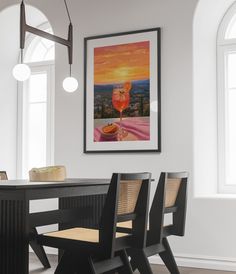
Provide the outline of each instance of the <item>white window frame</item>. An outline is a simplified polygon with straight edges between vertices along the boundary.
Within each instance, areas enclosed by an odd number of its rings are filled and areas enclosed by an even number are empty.
[[[47,135],[46,140],[47,152],[46,165],[54,165],[54,112],[55,108],[54,104],[55,94],[55,69],[54,61],[41,61],[43,62],[27,63],[30,67],[33,74],[43,72],[47,72]],[[24,134],[27,129],[27,125],[25,124],[28,110],[28,106],[26,102],[28,102],[28,88],[29,80],[23,84],[20,84],[18,90],[18,145],[17,168],[17,178],[22,178],[26,169],[24,163],[28,161],[25,158],[27,154],[27,138]]]
[[[227,74],[227,68],[226,57],[228,53],[235,52],[236,54],[236,39],[225,39],[225,34],[228,27],[234,15],[236,15],[236,4],[235,2],[226,13],[224,17],[219,26],[217,37],[217,89],[218,97],[217,95],[218,115],[218,193],[225,194],[236,194],[236,185],[227,184],[226,180],[227,168],[227,154],[228,150],[227,143],[227,105],[227,94],[226,89],[228,91],[226,78]]]
[[[54,119],[55,108],[54,104],[55,100],[55,60],[51,60],[49,61],[29,62],[27,63],[31,69],[32,73],[36,73],[41,71],[47,72],[47,133],[46,146],[47,148],[46,165],[54,165]],[[29,81],[22,83],[18,81],[17,106],[18,107],[17,112],[18,116],[17,127],[18,136],[17,141],[17,161],[16,165],[17,167],[17,178],[21,179],[26,171],[26,167],[24,167],[24,155],[27,155],[27,152],[25,153],[27,141],[24,133],[26,129],[24,124],[26,119],[25,118],[26,112],[28,112],[26,105],[27,100],[26,95]],[[25,45],[25,53],[28,54],[27,49],[32,42],[34,41],[35,37],[34,35],[28,34],[26,38]],[[46,30],[52,27],[49,22],[45,22],[38,26],[41,30]]]

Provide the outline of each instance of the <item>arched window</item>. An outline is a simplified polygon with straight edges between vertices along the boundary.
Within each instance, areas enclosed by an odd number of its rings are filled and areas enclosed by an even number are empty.
[[[55,43],[47,39],[42,38],[38,36],[29,35],[26,42],[26,50],[24,60],[27,63],[38,62],[49,61],[53,61],[55,58]],[[52,34],[53,33],[49,23],[45,23],[39,26],[38,27],[38,28]]]
[[[229,8],[219,26],[217,41],[217,56],[218,54],[217,63],[218,85],[218,136],[219,174],[219,189],[221,193],[236,193],[236,174],[235,170],[236,164],[236,3]]]
[[[28,172],[31,168],[36,167],[45,166],[53,164],[53,149],[54,117],[54,70],[55,48],[54,42],[31,34],[29,34],[26,39],[26,44],[25,48],[24,61],[31,67],[31,76],[28,81],[23,83],[22,87],[19,89],[18,104],[19,108],[18,112],[19,122],[19,139],[20,145],[17,147],[22,148],[19,150],[18,165],[18,177],[23,178],[28,178]],[[37,27],[52,34],[52,29],[47,21],[46,22]]]

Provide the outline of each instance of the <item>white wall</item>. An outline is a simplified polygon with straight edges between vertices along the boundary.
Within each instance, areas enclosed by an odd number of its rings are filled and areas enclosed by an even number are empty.
[[[206,0],[204,1],[200,1],[196,10],[194,24],[194,34],[193,38],[194,42],[194,96],[193,100],[194,104],[194,135],[195,145],[194,149],[195,179],[201,183],[195,184],[195,191],[197,196],[202,195],[208,195],[217,191],[216,187],[217,175],[217,102],[216,59],[216,38],[218,27],[224,13],[234,0]],[[208,12],[213,5],[215,7],[210,13]],[[206,175],[202,179],[202,174]]]
[[[236,209],[235,200],[204,199],[194,198],[193,191],[193,183],[197,185],[201,183],[201,178],[193,179],[193,94],[193,38],[193,21],[197,0],[180,0],[176,1],[166,0],[128,0],[113,1],[109,0],[89,0],[85,1],[79,0],[70,0],[69,5],[74,26],[75,41],[74,46],[74,63],[73,70],[74,74],[79,80],[79,91],[73,94],[67,94],[62,90],[61,83],[68,71],[67,60],[67,53],[65,47],[57,46],[56,55],[56,99],[55,144],[55,158],[56,164],[66,164],[69,177],[110,177],[112,172],[125,171],[129,172],[138,171],[151,171],[154,177],[158,177],[160,172],[164,170],[168,171],[185,170],[190,171],[190,182],[186,236],[180,239],[172,239],[173,251],[180,257],[184,257],[184,262],[193,265],[208,260],[209,266],[225,268],[235,260],[236,251],[235,247],[236,239],[235,231],[236,223],[233,217]],[[83,117],[83,78],[84,74],[83,67],[83,38],[87,36],[148,28],[161,26],[162,30],[162,154],[109,154],[89,155],[83,154],[83,136],[84,132]],[[51,1],[41,0],[43,1],[32,0],[31,4],[42,9],[51,22],[55,34],[66,37],[67,33],[67,20],[62,1],[57,1],[57,13]],[[10,2],[14,0],[1,0],[0,8]],[[221,2],[214,0],[208,14],[211,14],[216,2]],[[201,128],[194,128],[194,133],[198,133]],[[200,160],[206,156],[198,155]],[[214,182],[215,177],[208,177]],[[209,89],[205,88],[206,95]],[[187,262],[186,257],[191,258]]]
[[[193,27],[193,46],[194,51],[193,60],[193,69],[194,75],[193,84],[193,105],[194,113],[193,117],[194,133],[194,151],[193,156],[194,172],[193,176],[194,188],[193,209],[192,213],[197,224],[192,227],[192,244],[194,237],[198,246],[196,250],[200,251],[200,244],[204,243],[200,256],[210,256],[219,260],[223,266],[236,269],[236,251],[234,247],[236,240],[234,233],[236,225],[235,218],[230,218],[236,209],[235,197],[223,196],[217,195],[217,175],[218,170],[217,153],[217,85],[216,77],[217,73],[216,66],[216,42],[218,26],[220,23],[224,13],[235,0],[200,0],[196,10]],[[199,231],[201,236],[202,241],[199,241]],[[202,214],[202,221],[199,220]]]
[[[186,111],[191,113],[191,71],[186,64],[191,58],[191,39],[186,39],[187,36],[191,37],[191,19],[193,15],[194,1],[179,1],[175,4],[171,1],[149,1],[147,6],[146,1],[102,1],[98,3],[92,0],[84,2],[77,2],[77,8],[72,9],[72,16],[75,27],[75,63],[74,70],[80,82],[79,91],[73,94],[65,94],[61,88],[61,82],[67,70],[66,65],[57,71],[56,104],[56,159],[58,163],[65,163],[71,176],[110,176],[112,171],[122,171],[151,170],[155,177],[159,176],[159,172],[164,169],[172,170],[191,169],[191,115],[186,117]],[[87,155],[83,154],[83,136],[84,132],[83,125],[83,38],[86,36],[147,28],[159,26],[163,27],[162,38],[162,142],[162,154],[137,154]],[[62,54],[62,49],[59,56],[64,59],[57,60],[57,68],[66,62],[66,56]],[[181,12],[181,6],[189,12]],[[91,174],[91,167],[94,172]]]
[[[15,36],[16,37],[18,33],[14,25],[20,17],[12,17],[14,10],[8,9],[0,13],[0,33],[1,40],[0,61],[0,122],[1,126],[0,135],[0,169],[7,171],[9,178],[14,178],[16,175],[16,139],[17,115],[16,117],[17,109],[17,95],[16,91],[17,83],[13,79],[11,71],[17,59],[18,49]],[[13,18],[9,24],[6,24],[9,18]]]
[[[183,0],[179,1],[160,1],[152,0],[147,2],[142,0],[120,1],[109,1],[105,0],[98,2],[90,0],[85,2],[81,1],[77,2],[77,8],[73,8],[72,17],[75,27],[75,50],[75,63],[74,70],[80,82],[79,92],[72,94],[65,94],[61,88],[61,82],[66,71],[67,67],[62,68],[66,60],[57,60],[56,68],[61,67],[57,72],[56,95],[56,123],[55,158],[58,164],[66,164],[70,176],[93,177],[109,177],[113,171],[151,171],[154,177],[158,177],[161,171],[188,170],[192,178],[192,149],[193,145],[192,140],[192,22],[196,1]],[[83,120],[83,38],[87,36],[148,28],[162,26],[162,154],[111,154],[89,155],[83,154],[83,135],[84,131]],[[178,254],[189,254],[193,256],[197,254],[205,254],[203,244],[199,247],[199,241],[195,241],[196,237],[195,223],[200,221],[201,210],[197,215],[191,216],[194,207],[192,197],[192,187],[190,187],[189,207],[186,238],[174,242],[174,251]],[[67,58],[63,53],[60,49],[60,57]],[[211,255],[215,255],[214,248]]]

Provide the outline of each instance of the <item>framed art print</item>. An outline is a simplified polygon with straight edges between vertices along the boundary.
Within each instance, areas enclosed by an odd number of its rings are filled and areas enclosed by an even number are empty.
[[[161,127],[160,123],[161,119],[160,82],[160,28],[153,28],[144,30],[89,37],[85,38],[85,103],[84,120],[85,124],[84,143],[84,152],[149,152],[161,152]]]

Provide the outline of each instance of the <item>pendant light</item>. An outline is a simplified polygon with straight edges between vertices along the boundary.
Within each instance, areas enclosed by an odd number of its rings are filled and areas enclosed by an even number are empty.
[[[24,81],[28,79],[30,77],[31,73],[30,67],[26,64],[23,63],[23,50],[21,50],[21,63],[16,65],[13,69],[12,73],[16,80],[17,79],[19,81]]]
[[[76,78],[72,77],[72,71],[71,67],[73,62],[73,28],[66,0],[64,2],[69,20],[70,23],[68,29],[68,40],[51,34],[31,26],[26,23],[25,11],[25,7],[24,0],[22,0],[20,8],[20,42],[21,56],[20,60],[22,61],[13,68],[13,76],[19,81],[25,81],[30,77],[31,71],[28,65],[23,63],[23,52],[25,44],[25,38],[26,32],[28,32],[52,41],[63,45],[67,47],[68,51],[69,71],[69,77],[66,77],[63,82],[63,87],[65,91],[70,92],[74,92],[78,87],[78,82]]]
[[[69,75],[71,76],[65,78],[63,81],[63,86],[64,90],[70,93],[75,91],[76,89],[77,91],[78,86],[78,82],[76,78],[72,77],[71,68],[71,64],[70,66],[70,71]]]

